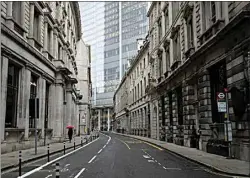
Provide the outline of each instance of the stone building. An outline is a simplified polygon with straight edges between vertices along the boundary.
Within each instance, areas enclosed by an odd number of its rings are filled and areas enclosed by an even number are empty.
[[[114,97],[115,115],[115,123],[116,129],[124,130],[125,133],[127,133],[150,137],[151,133],[151,124],[154,124],[154,122],[150,122],[149,116],[150,114],[149,98],[146,92],[148,87],[150,76],[150,67],[148,57],[148,51],[149,43],[147,38],[143,45],[140,49],[136,57],[132,62],[130,69],[126,73],[123,78],[118,88],[115,93]],[[152,131],[152,134],[157,133]]]
[[[151,137],[176,144],[188,147],[195,147],[206,152],[228,156],[229,152],[228,145],[230,146],[230,155],[238,159],[249,161],[249,148],[250,118],[248,106],[250,106],[249,77],[249,59],[250,61],[249,44],[250,34],[248,21],[250,12],[249,2],[152,2],[148,12],[149,24],[149,44],[150,80],[147,90],[147,97],[150,98],[150,121],[156,123],[151,125]],[[218,92],[228,96],[228,114],[219,111],[217,102],[218,96]],[[227,135],[225,124],[228,120],[232,128],[232,132]],[[226,139],[231,135],[232,133],[232,140],[229,145]]]
[[[34,146],[34,123],[35,119],[31,117],[31,109],[32,105],[29,105],[29,99],[34,98],[39,98],[39,110],[37,122],[39,145],[49,142],[63,140],[67,133],[66,126],[70,124],[76,126],[78,121],[78,108],[77,104],[79,97],[76,87],[78,70],[76,64],[76,43],[81,39],[81,25],[79,8],[77,2],[33,2],[1,1],[1,74],[2,78],[1,85],[1,95],[2,99],[1,104],[1,119],[0,130],[2,133],[2,152],[28,148]]]
[[[77,46],[76,65],[77,66],[79,73],[78,71],[77,80],[78,80],[77,87],[80,91],[80,94],[82,94],[82,98],[78,100],[79,110],[79,121],[77,127],[77,133],[80,134],[84,134],[88,133],[88,129],[90,129],[90,123],[91,103],[91,96],[92,92],[91,79],[91,57],[90,46],[85,44],[82,38],[77,42]]]

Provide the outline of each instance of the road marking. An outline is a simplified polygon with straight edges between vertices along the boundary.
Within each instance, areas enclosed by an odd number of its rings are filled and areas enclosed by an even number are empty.
[[[82,173],[83,171],[84,173],[85,168],[84,168],[73,178],[78,178]]]
[[[143,157],[147,159],[151,157],[147,155],[143,155]]]
[[[66,164],[65,167],[67,167],[71,164]]]
[[[103,147],[103,150],[106,146],[105,144]]]
[[[154,160],[148,160],[148,162],[154,162]]]
[[[73,150],[73,151],[66,154],[51,161],[39,167],[28,172],[23,175],[18,177],[19,178],[24,178],[38,171],[39,171],[45,167],[54,163],[57,161],[58,161],[74,153],[87,146],[91,144],[92,143],[97,142],[95,141],[99,140],[99,136],[98,138],[93,141],[92,141],[81,147],[75,150]]]
[[[161,165],[161,163],[157,163],[160,165]]]
[[[51,174],[46,177],[45,178],[53,177],[52,176],[52,174]]]
[[[165,169],[167,168],[163,166],[164,170]]]
[[[182,170],[179,168],[166,168],[164,169],[171,170]]]
[[[102,150],[101,148],[98,152],[98,155]]]
[[[127,149],[130,149],[129,145],[125,142],[122,140],[118,138],[115,138],[121,141],[123,143],[129,148]]]
[[[96,157],[96,154],[95,156],[87,163],[91,163]]]
[[[144,142],[144,143],[149,145],[153,147],[158,149],[158,150],[162,151],[163,149],[157,146],[147,142]]]

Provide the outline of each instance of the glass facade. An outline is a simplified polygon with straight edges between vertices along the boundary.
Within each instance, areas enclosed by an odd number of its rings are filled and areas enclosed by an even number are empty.
[[[148,30],[147,28],[148,24],[147,17],[146,15],[149,4],[148,2],[79,2],[81,13],[81,17],[84,41],[91,46],[91,55],[92,89],[93,93],[92,98],[92,106],[111,106],[113,103],[113,95],[118,85],[128,66],[128,59],[130,59],[137,54],[137,38],[145,38]]]

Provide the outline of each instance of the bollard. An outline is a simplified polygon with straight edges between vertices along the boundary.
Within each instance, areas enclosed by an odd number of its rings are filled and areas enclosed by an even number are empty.
[[[86,136],[85,140],[86,138],[86,145],[88,142],[88,138]]]
[[[66,150],[65,145],[65,141],[64,144],[64,156],[65,154],[65,148]]]
[[[75,149],[75,137],[74,139],[74,151]]]
[[[83,140],[81,136],[81,146],[83,146]]]
[[[20,149],[19,154],[19,176],[21,176],[21,170],[22,156],[22,151]]]
[[[50,160],[50,153],[49,148],[50,148],[48,143],[47,148],[47,162],[51,161]]]
[[[56,166],[56,178],[59,178],[60,176],[60,172],[59,163],[57,161]]]

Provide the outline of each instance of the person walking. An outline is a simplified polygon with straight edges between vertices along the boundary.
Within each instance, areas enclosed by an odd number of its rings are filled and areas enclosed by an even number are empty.
[[[73,128],[69,128],[68,131],[68,136],[71,144],[71,142],[73,134]]]

